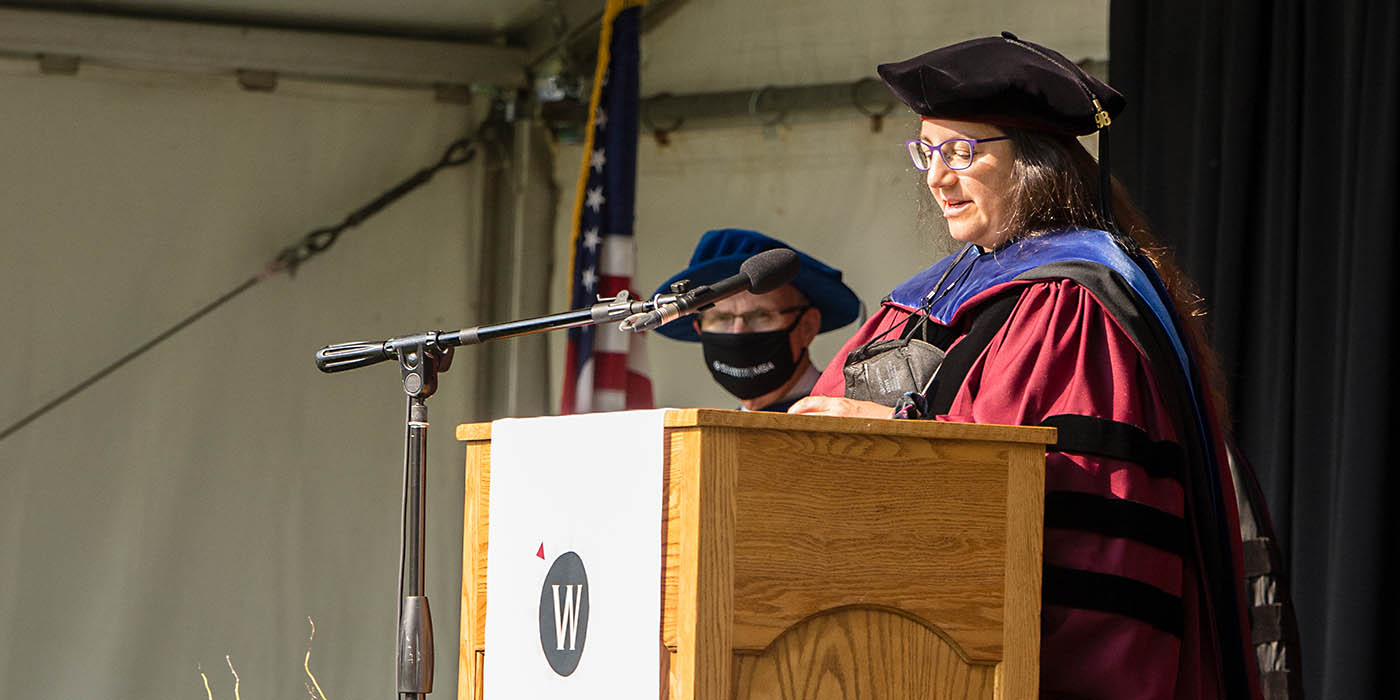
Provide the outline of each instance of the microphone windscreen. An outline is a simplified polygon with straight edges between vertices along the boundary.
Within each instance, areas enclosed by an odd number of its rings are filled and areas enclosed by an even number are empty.
[[[792,281],[798,274],[800,267],[800,260],[793,250],[785,248],[775,248],[750,257],[741,264],[740,272],[750,280],[750,292],[754,294],[766,294]]]

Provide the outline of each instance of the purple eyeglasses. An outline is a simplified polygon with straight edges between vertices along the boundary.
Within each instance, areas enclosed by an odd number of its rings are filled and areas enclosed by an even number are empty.
[[[952,138],[935,145],[931,145],[923,140],[911,140],[905,143],[916,169],[927,172],[932,166],[933,151],[938,152],[946,167],[952,170],[962,170],[970,167],[974,156],[976,144],[1010,139],[1008,135],[980,139]]]

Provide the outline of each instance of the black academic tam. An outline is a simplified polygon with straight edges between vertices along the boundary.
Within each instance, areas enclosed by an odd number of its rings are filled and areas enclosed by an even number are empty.
[[[879,65],[877,71],[896,96],[920,116],[978,122],[1072,135],[1090,134],[1107,125],[1123,108],[1127,102],[1117,90],[1093,77],[1058,52],[1003,31],[1002,36],[973,39],[937,49],[904,61]]]

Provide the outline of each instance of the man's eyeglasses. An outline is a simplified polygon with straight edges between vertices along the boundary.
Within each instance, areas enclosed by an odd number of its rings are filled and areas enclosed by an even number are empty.
[[[933,152],[937,152],[943,160],[945,166],[951,170],[962,170],[970,167],[974,156],[976,144],[1010,139],[1009,135],[981,139],[953,138],[932,146],[923,140],[911,140],[906,143],[911,158],[916,168],[921,171],[928,171],[933,165]]]
[[[723,312],[712,309],[701,312],[699,318],[700,330],[708,332],[732,332],[736,320],[742,319],[746,329],[755,332],[782,330],[786,328],[783,317],[788,314],[806,311],[811,305],[801,305],[775,310],[765,309],[746,312],[738,314]]]

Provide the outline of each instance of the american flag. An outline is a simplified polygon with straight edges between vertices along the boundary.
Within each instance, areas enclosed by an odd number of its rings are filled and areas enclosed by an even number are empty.
[[[572,308],[583,308],[630,287],[635,266],[633,226],[639,106],[640,0],[609,0],[605,10],[582,167],[574,211],[572,246]],[[568,336],[561,414],[653,407],[643,334],[620,332],[615,325],[572,328]]]

